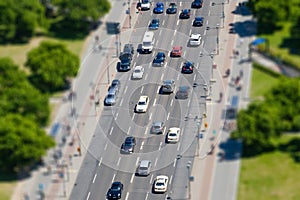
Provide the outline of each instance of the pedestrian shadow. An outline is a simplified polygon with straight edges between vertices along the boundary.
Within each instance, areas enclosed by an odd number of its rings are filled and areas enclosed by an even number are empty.
[[[232,161],[240,159],[242,155],[242,141],[240,140],[228,139],[228,140],[219,144],[219,149],[220,147],[221,152],[218,153],[219,161],[219,162],[226,161]]]

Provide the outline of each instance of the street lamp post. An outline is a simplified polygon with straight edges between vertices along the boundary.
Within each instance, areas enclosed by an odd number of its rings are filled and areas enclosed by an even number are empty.
[[[199,151],[200,149],[200,137],[201,139],[200,130],[201,120],[199,119],[197,119],[197,133],[196,137],[197,141],[197,149],[196,156],[199,157],[200,155]]]
[[[190,177],[191,163],[192,165],[191,161],[188,161],[187,165],[186,168],[187,166],[188,180],[188,199],[191,199],[191,188],[190,181],[191,177]]]

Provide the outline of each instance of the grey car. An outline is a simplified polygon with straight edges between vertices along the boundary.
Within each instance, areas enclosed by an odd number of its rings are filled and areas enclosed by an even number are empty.
[[[162,134],[164,131],[165,127],[164,122],[160,121],[156,121],[158,122],[153,122],[151,129],[151,134]]]
[[[180,86],[176,93],[175,98],[178,99],[187,99],[189,96],[190,87],[188,86]]]
[[[165,80],[162,85],[161,88],[161,93],[173,93],[175,88],[175,81],[173,80]]]

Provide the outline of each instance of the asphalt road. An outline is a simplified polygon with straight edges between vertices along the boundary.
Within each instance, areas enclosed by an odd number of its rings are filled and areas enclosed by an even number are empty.
[[[187,2],[178,2],[178,10],[177,15],[153,14],[152,10],[143,12],[139,17],[130,36],[129,41],[134,44],[135,48],[139,48],[144,34],[151,19],[155,17],[160,19],[161,27],[155,31],[155,48],[152,54],[147,55],[135,53],[133,66],[140,65],[144,66],[145,72],[142,80],[131,80],[131,72],[116,72],[116,78],[120,79],[122,86],[115,106],[109,107],[104,107],[91,141],[88,145],[88,151],[78,174],[76,182],[69,199],[104,199],[107,191],[113,181],[120,181],[124,184],[123,199],[164,199],[168,193],[174,199],[187,199],[187,176],[186,163],[193,160],[197,146],[196,138],[198,126],[196,122],[204,112],[204,98],[205,90],[201,86],[210,82],[213,61],[211,55],[215,53],[218,43],[218,27],[221,23],[219,15],[220,6],[211,7],[210,2],[205,1],[202,9],[192,9],[191,19],[179,20],[179,13],[182,8],[190,8],[191,1]],[[176,144],[165,144],[166,131],[161,135],[153,135],[149,133],[152,122],[158,120],[166,121],[166,129],[173,127],[181,127],[181,133],[180,141]],[[184,101],[175,99],[174,94],[162,95],[158,93],[162,81],[167,79],[174,79],[176,83],[176,89],[181,85],[189,85],[191,90],[190,97]],[[155,177],[160,174],[167,175],[169,179],[169,188],[167,194],[152,194],[152,187]],[[129,155],[120,154],[121,145],[127,135],[137,137],[137,143],[134,154]],[[134,175],[138,162],[145,159],[152,160],[152,173],[147,177],[138,177]],[[97,59],[97,55],[91,55],[85,64],[90,65],[92,70],[81,76],[87,81],[97,72],[94,70],[102,70]],[[144,114],[134,113],[134,107],[141,95],[147,95],[150,99],[148,111]],[[166,64],[162,67],[152,67],[151,62],[158,51],[164,51],[167,56]],[[199,47],[188,47],[187,42],[191,33],[200,33],[203,41]],[[89,88],[79,88],[77,103],[88,101],[87,90],[92,92],[94,83],[92,81]],[[181,74],[181,67],[186,60],[195,62],[195,70],[193,74]],[[169,52],[174,45],[183,46],[183,56],[179,58],[169,58]],[[196,15],[204,16],[204,27],[192,27],[192,21]],[[120,35],[123,42],[128,36],[128,32]],[[206,30],[207,25],[212,29]],[[194,82],[199,86],[193,87]],[[203,143],[208,142],[203,139]],[[181,155],[179,160],[177,155]]]

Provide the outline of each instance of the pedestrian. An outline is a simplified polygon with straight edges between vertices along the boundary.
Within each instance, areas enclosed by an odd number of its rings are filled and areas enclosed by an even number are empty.
[[[95,41],[97,44],[99,40],[99,36],[97,34],[95,37]]]
[[[240,77],[238,75],[235,80],[235,85],[238,85],[240,80]]]
[[[224,93],[220,92],[219,97],[219,102],[223,101],[222,100],[223,94]]]
[[[226,76],[228,77],[230,74],[230,69],[227,69],[225,72]]]

